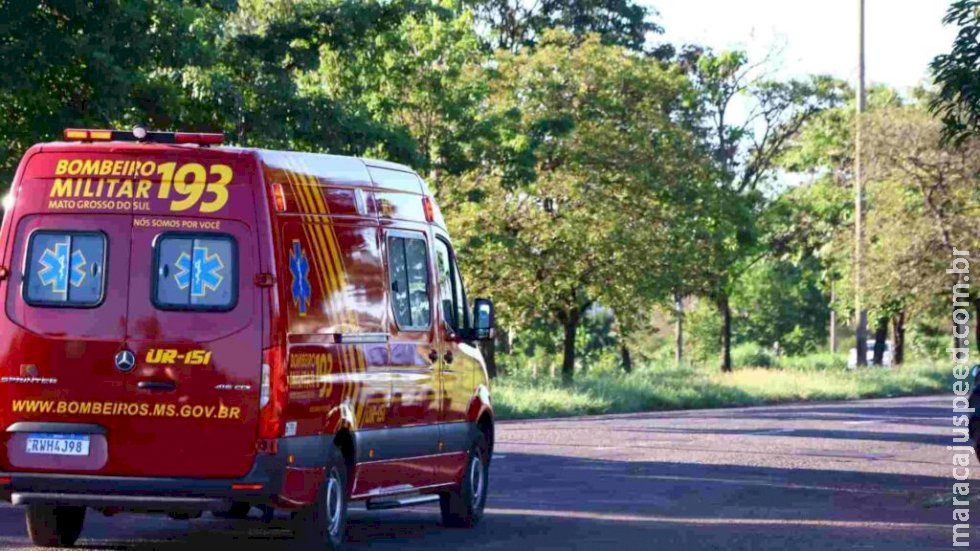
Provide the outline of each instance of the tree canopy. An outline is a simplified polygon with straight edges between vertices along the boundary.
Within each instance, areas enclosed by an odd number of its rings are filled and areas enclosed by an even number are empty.
[[[943,124],[943,140],[959,143],[980,132],[980,0],[955,0],[951,5],[944,19],[944,24],[957,26],[958,30],[951,52],[936,57],[932,64],[933,75],[938,86],[938,92],[931,104],[932,111],[939,116]]]
[[[480,164],[446,185],[446,207],[454,212],[453,228],[476,267],[473,279],[507,304],[503,319],[525,324],[540,316],[565,328],[563,374],[570,379],[574,363],[575,334],[587,309],[597,303],[612,307],[625,326],[650,304],[647,297],[664,292],[674,220],[696,188],[711,194],[703,173],[708,167],[690,138],[689,131],[675,121],[691,88],[683,72],[616,46],[603,45],[597,36],[588,37],[576,48],[569,47],[575,37],[562,31],[551,31],[535,49],[499,56],[482,120],[496,130],[480,148]]]

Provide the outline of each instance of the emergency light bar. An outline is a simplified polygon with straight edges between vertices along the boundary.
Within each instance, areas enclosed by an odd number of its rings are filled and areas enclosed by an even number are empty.
[[[95,129],[64,129],[64,138],[68,141],[114,141],[145,142],[173,144],[219,145],[223,143],[223,135],[219,133],[160,132],[147,130],[142,127],[138,126],[130,131]]]

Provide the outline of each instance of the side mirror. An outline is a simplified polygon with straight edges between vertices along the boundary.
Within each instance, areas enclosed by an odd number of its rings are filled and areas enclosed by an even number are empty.
[[[473,335],[476,340],[487,340],[493,337],[494,317],[494,307],[491,300],[484,298],[476,298],[474,305],[474,320]]]

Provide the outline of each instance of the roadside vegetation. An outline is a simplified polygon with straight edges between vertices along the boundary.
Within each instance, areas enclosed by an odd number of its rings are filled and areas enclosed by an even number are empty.
[[[945,391],[951,384],[949,370],[937,363],[928,361],[910,363],[894,369],[884,368],[846,369],[846,358],[841,355],[816,354],[811,356],[792,358],[778,365],[737,367],[732,373],[723,373],[710,366],[645,365],[628,374],[618,370],[596,370],[576,378],[572,385],[563,385],[558,380],[545,377],[534,378],[530,372],[498,377],[493,386],[495,411],[501,419],[536,418],[631,412],[749,406],[788,402],[842,400],[927,394]]]

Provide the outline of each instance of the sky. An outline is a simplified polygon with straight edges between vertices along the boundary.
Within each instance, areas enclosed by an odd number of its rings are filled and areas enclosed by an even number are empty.
[[[792,77],[810,74],[829,74],[856,83],[858,62],[857,50],[858,0],[638,0],[661,13],[655,20],[665,28],[665,35],[654,40],[678,44],[692,43],[709,46],[717,50],[744,48],[753,60],[763,59],[770,50],[778,52],[773,76]],[[953,28],[942,26],[942,18],[951,0],[866,0],[866,77],[869,83],[882,83],[905,90],[927,81],[928,65],[934,56],[950,49],[955,35]]]

